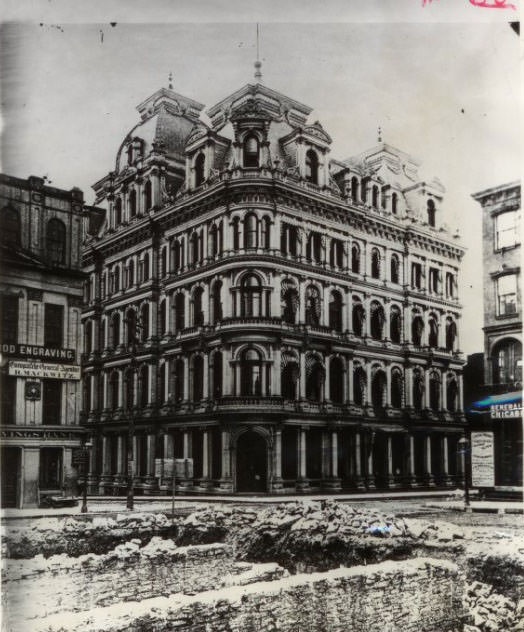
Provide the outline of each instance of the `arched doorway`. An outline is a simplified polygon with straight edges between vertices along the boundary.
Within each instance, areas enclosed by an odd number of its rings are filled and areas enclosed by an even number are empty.
[[[236,448],[236,490],[239,492],[245,492],[258,493],[267,491],[267,447],[265,439],[259,434],[251,430],[249,430],[238,437]]]

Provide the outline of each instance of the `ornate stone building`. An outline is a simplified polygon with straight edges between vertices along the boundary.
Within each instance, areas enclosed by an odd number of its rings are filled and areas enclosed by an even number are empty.
[[[180,492],[303,492],[325,490],[452,486],[459,475],[455,444],[464,431],[460,353],[457,334],[461,309],[456,292],[462,249],[445,224],[444,188],[438,180],[421,180],[416,160],[384,142],[353,158],[341,162],[330,157],[331,138],[318,121],[308,122],[310,108],[259,83],[245,86],[207,111],[210,125],[201,120],[202,105],[165,88],[137,106],[141,119],[123,140],[112,171],[94,185],[97,206],[105,208],[105,216],[91,221],[84,244],[84,268],[89,274],[84,312],[85,356],[84,417],[94,444],[89,482],[92,492],[121,493],[126,486],[127,440],[133,441],[134,491],[150,495],[169,488],[169,459],[183,457],[193,458],[193,477],[180,481]],[[134,436],[127,433],[130,416],[135,426]]]
[[[26,180],[0,174],[1,267],[0,274],[1,351],[2,355],[0,373],[2,468],[2,507],[35,507],[43,494],[56,494],[64,490],[72,491],[76,474],[72,461],[73,450],[80,445],[84,430],[79,424],[81,400],[80,375],[82,289],[85,277],[81,268],[83,193],[77,188],[67,191],[50,186],[41,178],[31,176]]]

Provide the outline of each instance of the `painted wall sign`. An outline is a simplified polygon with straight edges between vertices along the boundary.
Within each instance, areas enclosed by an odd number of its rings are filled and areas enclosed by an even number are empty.
[[[80,380],[80,366],[76,365],[52,364],[46,364],[39,362],[21,361],[11,360],[9,364],[8,372],[10,376],[20,377],[43,378],[69,380]]]
[[[73,349],[23,344],[4,344],[1,345],[1,353],[10,356],[37,360],[54,361],[64,363],[75,363],[75,350]]]
[[[472,487],[493,487],[495,484],[494,467],[494,437],[493,432],[471,432],[471,461],[472,483]]]
[[[521,418],[522,414],[522,401],[509,403],[501,404],[497,404],[491,405],[490,410],[491,418],[494,419]]]

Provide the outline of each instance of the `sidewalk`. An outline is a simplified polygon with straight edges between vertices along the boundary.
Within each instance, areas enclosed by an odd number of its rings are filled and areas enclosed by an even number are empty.
[[[470,511],[481,513],[520,514],[524,514],[524,504],[520,501],[492,501],[474,500],[470,502]],[[459,511],[464,511],[464,500],[453,500],[451,501],[439,501],[426,503],[424,507],[429,508],[443,509]]]
[[[219,496],[215,495],[175,496],[175,511],[181,509],[185,511],[195,510],[204,504],[234,504],[238,505],[247,504],[266,505],[293,502],[298,500],[307,501],[334,500],[341,502],[355,502],[404,499],[452,498],[458,493],[454,490],[445,490],[441,491],[417,491],[341,494],[295,495],[271,496],[238,495],[232,496]],[[80,516],[126,512],[126,499],[122,497],[98,496],[88,496],[88,514],[80,514],[81,500],[77,507],[61,508],[47,508],[5,509],[1,511],[0,516],[1,520],[50,518],[57,517]],[[171,512],[172,496],[142,497],[134,498],[134,512]],[[455,501],[449,500],[448,505]],[[461,501],[456,501],[459,506]]]

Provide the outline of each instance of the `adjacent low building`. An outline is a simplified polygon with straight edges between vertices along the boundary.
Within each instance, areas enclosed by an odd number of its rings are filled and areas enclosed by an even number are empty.
[[[81,269],[83,194],[78,188],[67,191],[46,185],[42,178],[31,176],[27,180],[0,174],[0,224],[1,258],[0,262],[1,368],[1,413],[0,428],[1,450],[1,498],[3,507],[29,507],[37,505],[42,496],[73,490],[76,474],[72,462],[72,450],[80,445],[84,431],[80,424],[80,374],[82,289],[85,276]]]
[[[521,277],[521,187],[518,181],[477,192],[472,197],[481,204],[483,217],[484,357],[484,383],[477,393],[476,400],[470,408],[470,420],[472,435],[472,481],[474,486],[497,493],[522,495],[523,458],[522,435],[522,312]]]
[[[444,188],[438,179],[421,177],[416,159],[385,142],[347,160],[333,160],[330,154],[332,140],[319,121],[307,122],[312,108],[258,83],[246,85],[208,110],[210,126],[201,121],[202,104],[163,87],[137,107],[141,118],[122,141],[110,172],[94,185],[97,207],[105,208],[105,216],[93,212],[86,229],[82,263],[89,276],[85,289],[84,330],[84,422],[93,444],[89,485],[92,492],[122,494],[130,466],[136,493],[155,494],[170,489],[173,458],[192,458],[194,470],[180,481],[180,490],[193,493],[254,492],[286,493],[326,490],[452,486],[462,477],[456,446],[466,427],[462,406],[462,364],[458,335],[461,311],[457,289],[463,249],[445,222]]]

